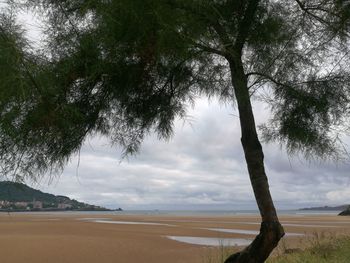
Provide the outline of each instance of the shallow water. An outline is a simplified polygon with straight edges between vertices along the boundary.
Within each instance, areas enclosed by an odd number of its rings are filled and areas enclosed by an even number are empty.
[[[191,244],[199,245],[212,246],[244,246],[248,245],[253,241],[249,239],[235,238],[218,238],[202,237],[182,236],[167,236],[168,239],[174,240],[180,242]]]
[[[204,228],[204,229],[212,231],[222,232],[227,233],[233,233],[242,234],[251,235],[255,235],[259,234],[259,231],[251,230],[236,229],[232,229],[216,228]]]
[[[205,229],[213,231],[228,233],[244,234],[249,235],[258,235],[259,233],[259,231],[251,230],[235,229],[231,229],[215,228],[214,228],[203,228]],[[306,234],[298,233],[286,233],[286,236],[303,236]]]
[[[303,227],[311,227],[316,228],[314,227],[326,228],[330,227],[332,228],[336,228],[340,226],[327,225],[309,224],[300,224],[296,222],[297,223],[282,223],[281,222],[282,226],[286,226]],[[255,225],[259,225],[262,223],[254,222],[239,222],[235,221],[237,222],[230,222],[233,224],[238,224]]]
[[[291,223],[285,223],[287,224],[282,223],[283,226],[287,226],[302,227],[314,227],[327,228],[331,227],[332,228],[336,228],[340,226],[326,225],[321,225],[307,224]]]
[[[90,218],[77,218],[76,220],[88,221],[103,220],[109,220],[109,218],[95,218],[97,217],[93,218],[94,217]]]
[[[350,221],[279,221],[283,224],[287,223],[298,224],[306,224],[304,225],[309,224],[350,224]]]
[[[175,226],[173,225],[159,223],[149,222],[145,222],[127,221],[123,221],[105,220],[90,220],[93,222],[99,223],[116,224],[136,225],[152,225],[169,226]]]

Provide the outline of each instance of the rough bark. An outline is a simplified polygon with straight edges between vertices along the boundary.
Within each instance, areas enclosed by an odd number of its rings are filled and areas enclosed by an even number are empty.
[[[251,183],[259,210],[261,215],[262,221],[259,234],[250,245],[240,252],[232,255],[224,262],[227,263],[261,263],[265,261],[273,250],[277,245],[280,239],[284,236],[284,232],[283,228],[279,222],[275,208],[270,194],[268,182],[264,167],[264,157],[262,147],[258,138],[247,82],[247,78],[244,71],[240,56],[239,59],[233,58],[229,60],[233,85],[238,106],[241,128],[241,141],[244,151]]]

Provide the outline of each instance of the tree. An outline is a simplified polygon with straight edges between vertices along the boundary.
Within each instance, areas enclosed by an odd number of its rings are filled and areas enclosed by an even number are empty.
[[[161,138],[172,135],[172,123],[176,117],[185,115],[186,105],[199,95],[216,96],[237,106],[241,127],[241,138],[251,182],[262,220],[260,232],[250,246],[228,258],[225,262],[264,262],[284,234],[271,197],[264,167],[262,146],[259,140],[251,104],[252,99],[263,99],[271,105],[273,115],[270,123],[261,127],[263,138],[268,141],[277,140],[285,144],[290,153],[301,152],[309,157],[340,158],[342,154],[340,135],[348,126],[350,89],[349,54],[350,2],[340,0],[312,0],[305,2],[297,0],[143,0],[35,1],[29,0],[24,4],[46,16],[46,47],[40,52],[31,52],[19,31],[8,19],[2,18],[0,45],[8,47],[0,58],[0,66],[10,72],[1,75],[0,156],[5,173],[34,176],[45,173],[51,169],[61,169],[73,153],[78,152],[86,136],[100,134],[110,137],[112,143],[123,145],[126,154],[136,153],[146,133],[157,132]]]

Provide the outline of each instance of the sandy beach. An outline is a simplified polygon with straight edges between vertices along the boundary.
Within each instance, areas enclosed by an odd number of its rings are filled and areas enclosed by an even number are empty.
[[[50,213],[30,213],[26,214],[16,213],[0,213],[0,254],[2,263],[21,263],[25,262],[46,263],[75,263],[79,262],[90,263],[96,262],[103,263],[159,262],[176,263],[184,262],[205,263],[205,258],[211,250],[215,249],[215,244],[243,244],[254,238],[255,233],[259,228],[259,218],[255,216],[212,216],[130,215]],[[288,245],[300,244],[301,240],[315,233],[350,233],[350,218],[327,215],[300,215],[296,216],[279,216],[287,233],[285,240]]]

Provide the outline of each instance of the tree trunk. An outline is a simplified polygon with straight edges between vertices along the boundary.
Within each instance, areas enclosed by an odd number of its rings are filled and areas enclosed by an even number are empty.
[[[264,157],[261,145],[258,138],[249,93],[247,79],[242,64],[241,58],[237,59],[233,58],[229,60],[231,73],[232,82],[234,89],[238,106],[241,128],[241,140],[249,173],[251,183],[262,220],[259,234],[250,245],[240,252],[232,255],[224,262],[227,263],[261,263],[265,261],[284,235],[284,231],[278,219],[276,211],[270,194],[268,182],[265,172],[264,165]]]

